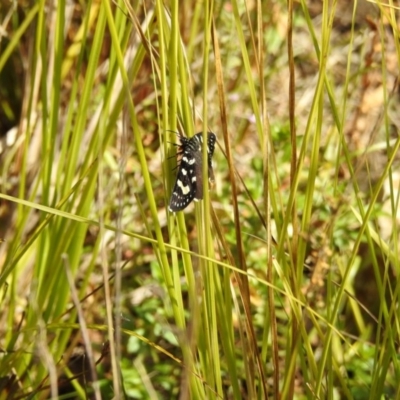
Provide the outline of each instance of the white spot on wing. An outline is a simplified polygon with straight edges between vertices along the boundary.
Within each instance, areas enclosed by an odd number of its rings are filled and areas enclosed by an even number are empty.
[[[177,184],[181,189],[183,194],[186,195],[190,192],[190,190],[189,186],[185,186],[182,182],[183,181],[178,180]]]

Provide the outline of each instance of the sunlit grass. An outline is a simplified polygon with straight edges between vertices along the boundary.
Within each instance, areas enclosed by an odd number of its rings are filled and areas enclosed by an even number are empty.
[[[0,398],[61,398],[71,391],[80,399],[93,392],[96,398],[279,398],[396,398],[398,369],[398,211],[399,195],[396,80],[399,54],[396,11],[379,5],[366,11],[360,3],[349,10],[343,4],[269,3],[159,2],[134,5],[121,1],[117,3],[60,4],[49,9],[43,1],[28,10],[20,6],[11,19],[0,13],[6,34],[1,40],[0,67],[4,111],[15,102],[6,80],[16,56],[22,57],[21,113],[16,143],[2,147],[0,170],[0,245],[1,337]],[[176,174],[175,148],[176,130],[189,137],[209,130],[216,133],[218,142],[214,156],[216,186],[182,212],[170,213],[167,208]],[[348,25],[339,18],[351,14]]]

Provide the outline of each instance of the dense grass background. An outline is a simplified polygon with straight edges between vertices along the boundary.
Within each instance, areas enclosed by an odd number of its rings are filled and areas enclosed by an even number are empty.
[[[0,399],[48,398],[213,399],[370,399],[399,398],[399,239],[398,235],[399,171],[399,119],[398,82],[399,60],[398,3],[326,1],[189,2],[63,1],[55,3],[0,0],[0,299]],[[195,132],[213,130],[219,139],[214,158],[216,183],[201,202],[190,205],[184,213],[171,214],[166,210],[174,181],[176,129],[191,137]]]

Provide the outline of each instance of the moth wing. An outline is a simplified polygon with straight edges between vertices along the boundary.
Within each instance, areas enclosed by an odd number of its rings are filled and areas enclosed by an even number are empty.
[[[195,159],[196,159],[193,172],[193,176],[192,179],[196,189],[195,192],[194,200],[196,201],[204,199],[203,198],[203,181],[202,158],[202,154],[200,151],[196,153]]]
[[[203,200],[203,195],[204,185],[202,164],[203,158],[201,150],[202,150],[202,133],[199,133],[195,136],[198,136],[199,144],[199,150],[200,151],[196,152],[195,173],[197,183],[196,190],[195,200]],[[216,138],[215,133],[209,132],[207,141],[208,163],[208,179],[210,184],[213,185],[215,182],[215,178],[212,163],[212,158],[214,150]]]
[[[212,162],[212,157],[214,152],[216,137],[214,133],[209,131],[208,136],[207,146],[208,154],[208,174],[209,182],[212,186],[215,182],[215,179]]]
[[[172,193],[169,206],[169,210],[172,212],[180,211],[187,207],[188,204],[195,198],[196,192],[196,179],[193,179],[194,175],[196,161],[195,164],[191,162],[190,154],[188,152],[184,152],[181,158],[176,181]]]

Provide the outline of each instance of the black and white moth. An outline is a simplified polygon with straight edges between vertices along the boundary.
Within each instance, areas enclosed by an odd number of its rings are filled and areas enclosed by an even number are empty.
[[[179,135],[180,145],[177,153],[178,157],[178,167],[177,178],[172,193],[168,209],[172,212],[180,211],[186,208],[192,200],[199,200],[203,199],[203,190],[204,184],[203,179],[202,154],[203,142],[202,131],[189,138]],[[214,182],[214,175],[212,165],[212,158],[214,150],[216,138],[214,133],[208,131],[207,136],[208,168],[209,182]]]

